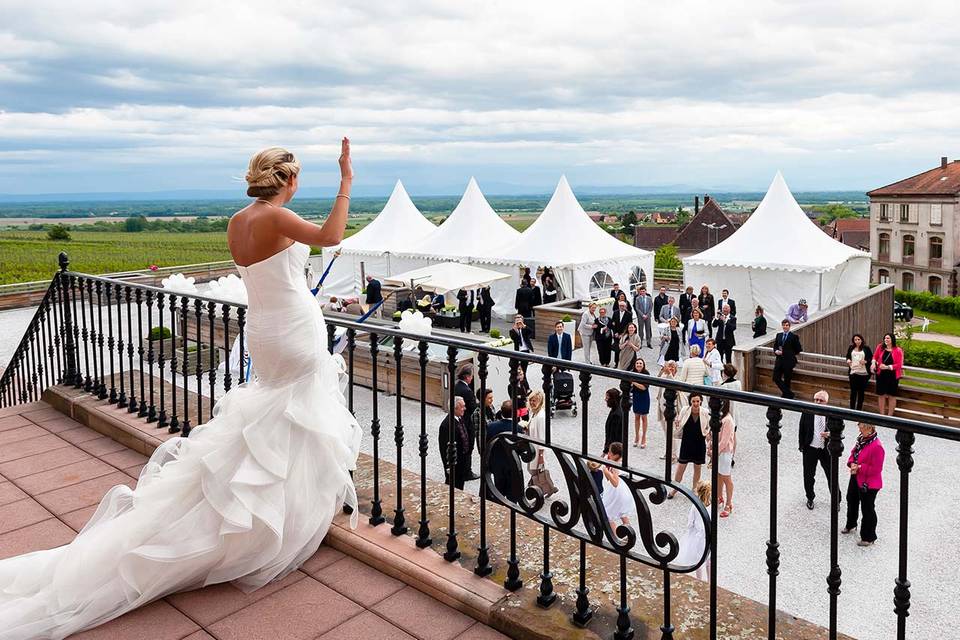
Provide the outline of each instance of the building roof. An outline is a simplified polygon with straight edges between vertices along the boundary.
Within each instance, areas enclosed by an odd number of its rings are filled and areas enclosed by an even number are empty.
[[[870,228],[870,219],[866,217],[859,217],[857,218],[840,218],[827,225],[827,228],[832,230],[834,235],[850,232],[869,232]]]
[[[654,225],[639,225],[634,228],[634,243],[637,247],[648,250],[655,250],[664,245],[675,241],[677,234],[677,227],[668,225],[658,224]]]
[[[710,246],[724,240],[732,234],[738,226],[722,209],[712,197],[707,197],[700,211],[692,218],[678,231],[675,242],[680,252],[696,252],[705,250]],[[715,225],[716,230],[710,230],[704,225]]]
[[[927,195],[960,195],[960,159],[952,162],[942,162],[940,166],[897,182],[867,192],[868,197]]]
[[[851,231],[843,232],[839,239],[846,245],[860,250],[869,251],[870,245],[870,233],[868,229],[867,231]]]

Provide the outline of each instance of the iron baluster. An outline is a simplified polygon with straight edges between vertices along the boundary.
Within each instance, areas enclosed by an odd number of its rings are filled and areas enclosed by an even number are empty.
[[[124,286],[124,300],[126,305],[127,325],[127,345],[128,367],[129,383],[128,406],[128,413],[137,413],[139,405],[136,398],[135,387],[134,358],[135,349],[134,342],[134,335],[132,331],[132,309],[131,304],[132,296],[130,286]]]
[[[448,500],[448,527],[446,549],[443,558],[449,562],[457,560],[461,554],[458,545],[455,516],[455,497],[458,457],[456,445],[459,439],[455,414],[457,397],[455,393],[455,389],[457,358],[457,347],[449,346],[447,350],[447,368],[449,384],[448,425],[447,466]],[[462,462],[469,467],[469,461]]]
[[[576,593],[576,607],[572,619],[577,626],[584,627],[589,623],[593,616],[593,610],[588,599],[589,589],[586,585],[586,568],[587,564],[586,551],[586,542],[581,540],[579,544],[579,583]],[[589,408],[591,373],[582,370],[579,375],[580,382],[581,418],[581,454],[586,455],[589,448],[588,436],[589,432],[588,408]]]
[[[73,355],[75,366],[75,376],[71,384],[76,388],[82,388],[83,381],[80,369],[80,324],[78,319],[77,302],[77,277],[70,275],[69,279],[71,303],[70,302],[73,344]]]
[[[69,261],[66,253],[62,251],[59,255],[60,272],[58,276],[63,294],[63,325],[65,342],[64,346],[66,371],[64,377],[64,384],[73,385],[78,375],[71,309],[70,291],[72,287],[69,281],[64,286],[64,281],[67,277],[66,272],[69,265]]]
[[[90,333],[87,326],[87,315],[85,310],[84,297],[84,291],[85,285],[89,285],[89,281],[79,276],[78,281],[80,316],[80,322],[82,327],[81,334],[83,344],[83,348],[85,368],[85,377],[83,383],[83,389],[89,393],[92,387],[89,347],[88,341],[90,338]]]
[[[717,636],[718,614],[717,584],[718,566],[717,556],[718,538],[718,524],[719,466],[719,437],[721,426],[721,412],[723,400],[716,396],[711,396],[708,402],[710,413],[711,449],[711,459],[713,463],[711,467],[711,523],[713,523],[710,533],[710,626],[709,631],[711,640],[716,640]]]
[[[379,350],[378,335],[371,331],[370,336],[371,372],[372,378],[372,411],[371,434],[373,438],[373,496],[371,514],[368,520],[371,526],[376,526],[384,522],[380,494],[379,451],[380,428],[378,394],[378,366]]]
[[[664,468],[664,480],[670,483],[672,474],[674,422],[677,416],[677,407],[678,391],[671,389],[664,389],[664,419],[666,423],[666,434]],[[660,628],[661,632],[661,640],[672,640],[675,628],[672,622],[671,577],[670,570],[663,570],[663,622]]]
[[[164,391],[165,381],[164,371],[165,367],[164,348],[164,344],[165,340],[164,335],[164,293],[157,292],[158,318],[158,325],[159,335],[157,339],[159,344],[158,355],[158,367],[159,373],[158,377],[159,387],[159,406],[158,423],[157,428],[166,428],[168,424],[165,408],[165,395]],[[152,331],[151,330],[151,337],[150,347],[151,353],[153,348]]]
[[[520,578],[519,563],[517,555],[516,530],[516,513],[511,509],[509,515],[510,549],[510,554],[507,562],[508,568],[503,587],[511,591],[516,591],[522,587],[524,581]],[[518,412],[519,405],[518,370],[521,364],[517,358],[511,358],[509,362],[509,374],[512,408],[511,415],[513,436],[518,433]]]
[[[171,378],[170,384],[171,394],[171,413],[168,430],[168,433],[177,433],[181,431],[180,422],[177,412],[177,379],[178,367],[177,332],[177,299],[176,295],[171,293],[169,297],[170,343],[170,349],[171,353],[169,362]]]
[[[418,534],[416,541],[417,547],[424,548],[428,547],[433,543],[430,535],[427,505],[427,480],[426,463],[428,451],[428,438],[426,430],[426,385],[428,357],[428,343],[421,339],[418,344],[419,357],[420,407],[420,428],[419,443],[420,471],[420,516]]]
[[[93,300],[94,288],[94,282],[88,278],[86,282],[87,288],[87,299],[89,311],[89,319],[90,335],[89,339],[91,356],[93,361],[93,376],[89,386],[85,385],[85,390],[96,396],[99,392],[99,388],[102,375],[102,359],[98,362],[96,347],[99,335],[97,331],[97,327],[94,316],[94,304]]]
[[[239,372],[238,385],[245,382],[245,364],[249,367],[251,363],[245,361],[245,324],[246,308],[241,306],[237,310],[238,337],[239,343]]]
[[[486,485],[488,478],[487,435],[486,406],[488,367],[489,354],[480,352],[478,356],[478,373],[480,384],[480,391],[478,395],[480,406],[478,431],[480,459],[480,486],[479,490],[480,504],[480,527],[477,565],[474,569],[474,573],[479,576],[484,577],[493,572],[489,560],[489,551],[487,542],[486,504],[487,496]]]
[[[122,308],[123,300],[121,285],[116,284],[115,289],[117,305],[117,353],[119,365],[119,377],[120,385],[117,406],[121,408],[128,408],[128,399],[125,391],[124,372],[124,349]]]
[[[195,370],[197,405],[196,423],[200,425],[203,419],[202,380],[203,367],[202,348],[203,345],[201,332],[202,328],[202,302],[198,299],[194,299],[194,317],[196,328],[196,346],[195,357],[196,361]]]
[[[768,640],[776,640],[776,614],[777,592],[777,578],[779,574],[780,556],[777,526],[778,492],[778,448],[781,438],[781,425],[782,413],[779,408],[769,407],[766,413],[768,424],[767,438],[770,445],[770,511],[769,538],[767,542],[766,556],[767,572],[769,577],[768,598]]]
[[[58,384],[63,382],[64,372],[61,356],[61,333],[63,329],[62,318],[62,289],[59,275],[54,278],[53,284],[54,292],[54,299],[52,303],[52,308],[54,316],[54,348],[57,366],[56,368]]]
[[[137,330],[138,343],[137,350],[139,362],[139,383],[140,399],[137,412],[139,417],[143,418],[148,415],[148,405],[146,397],[147,389],[145,382],[144,361],[144,349],[143,344],[144,340],[143,325],[143,290],[137,287],[135,295],[135,299],[137,307],[137,320],[138,332]],[[148,289],[147,293],[148,297],[151,293]],[[152,385],[150,391],[152,397]]]
[[[103,284],[99,279],[96,282],[97,306],[98,326],[98,342],[100,365],[100,380],[98,392],[98,398],[101,400],[107,399],[108,395],[106,385],[106,369],[107,365],[104,353],[105,335],[103,324],[103,305],[102,296]],[[113,367],[112,360],[110,367],[112,372]]]
[[[208,380],[210,412],[208,413],[211,419],[213,416],[213,410],[215,403],[215,392],[217,369],[215,362],[216,351],[215,330],[215,303],[211,301],[208,304],[207,312],[208,316],[209,350],[210,350]],[[202,414],[198,414],[198,422],[200,418]]]
[[[829,435],[827,447],[830,455],[830,478],[829,487],[831,495],[830,563],[830,571],[827,578],[828,592],[830,597],[829,612],[829,640],[836,640],[838,632],[837,618],[838,604],[841,582],[841,571],[838,558],[839,498],[839,460],[843,450],[842,442],[844,425],[841,419],[827,417],[826,421]]]
[[[895,612],[897,616],[897,640],[904,640],[906,636],[906,620],[909,615],[910,601],[911,596],[910,591],[911,584],[907,577],[909,547],[908,541],[909,475],[914,465],[913,457],[915,437],[914,433],[903,430],[898,430],[896,435],[898,455],[896,459],[900,474],[899,552],[898,565],[898,576],[895,581],[894,596]]]
[[[115,404],[119,401],[116,387],[115,372],[115,364],[114,351],[116,343],[113,333],[113,288],[112,284],[108,282],[104,287],[107,300],[107,344],[109,356],[110,374],[110,379],[109,404]]]
[[[402,422],[402,352],[403,338],[398,336],[394,338],[394,347],[393,352],[396,371],[396,414],[395,437],[397,473],[396,490],[396,506],[394,516],[394,523],[390,532],[394,535],[404,535],[408,530],[405,521],[403,502],[403,476],[402,449],[404,440]]]
[[[550,528],[544,524],[543,529],[543,554],[541,579],[537,601],[538,606],[545,608],[550,607],[557,599],[553,584],[553,575],[550,569]],[[540,409],[544,412],[545,430],[545,442],[549,445],[551,440],[552,388],[552,377],[554,369],[551,365],[544,365],[542,369],[543,379],[542,385],[544,396],[544,406]]]
[[[228,392],[232,385],[232,381],[230,359],[231,350],[230,337],[230,315],[231,307],[227,304],[223,304],[221,308],[222,312],[222,319],[224,330],[224,336],[223,349],[227,361],[224,370],[224,391]],[[240,356],[242,360],[242,354]]]
[[[333,353],[335,345],[336,326],[332,324],[326,324],[327,338],[327,350],[332,353]]]
[[[189,414],[189,374],[188,341],[188,312],[189,300],[187,296],[181,296],[180,315],[181,342],[182,344],[182,359],[181,366],[183,393],[183,417],[181,421],[181,429],[183,437],[187,437],[191,428]],[[173,391],[176,392],[175,386]]]
[[[348,377],[348,409],[351,414],[354,414],[354,395],[355,377],[354,373],[355,369],[354,364],[355,357],[356,337],[354,328],[347,328],[347,335],[348,363],[349,372]]]

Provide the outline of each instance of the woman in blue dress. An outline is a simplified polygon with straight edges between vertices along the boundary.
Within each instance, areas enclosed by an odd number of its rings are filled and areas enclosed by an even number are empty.
[[[699,309],[694,309],[688,322],[687,328],[688,338],[688,347],[694,345],[698,345],[701,355],[705,350],[705,339],[707,331],[706,321],[702,319],[701,313]]]
[[[633,382],[631,390],[632,400],[632,406],[634,414],[635,440],[633,444],[634,447],[646,448],[646,443],[648,424],[648,416],[650,408],[650,393],[647,385],[639,382]],[[637,357],[634,367],[634,372],[649,375],[643,358]]]

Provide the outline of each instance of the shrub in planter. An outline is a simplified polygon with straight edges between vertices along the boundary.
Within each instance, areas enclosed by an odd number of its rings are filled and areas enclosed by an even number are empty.
[[[565,314],[561,319],[562,322],[567,323],[572,321],[572,317],[568,314]]]
[[[500,330],[496,328],[492,328],[489,333],[489,336],[494,339],[499,339],[502,335]]]
[[[402,317],[402,313],[399,311],[395,311],[393,314],[393,320],[399,321]]]
[[[171,337],[171,332],[169,328],[165,327],[161,327],[157,326],[152,328],[149,333],[148,340],[155,340],[166,339]]]

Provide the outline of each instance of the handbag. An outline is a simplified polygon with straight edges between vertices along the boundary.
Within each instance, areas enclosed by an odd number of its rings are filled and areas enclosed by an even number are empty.
[[[541,465],[536,470],[532,472],[527,486],[534,486],[540,488],[545,498],[551,496],[559,491],[553,481],[549,471]]]
[[[712,386],[712,379],[710,375],[708,374],[704,374],[703,380],[703,384],[707,386]]]

